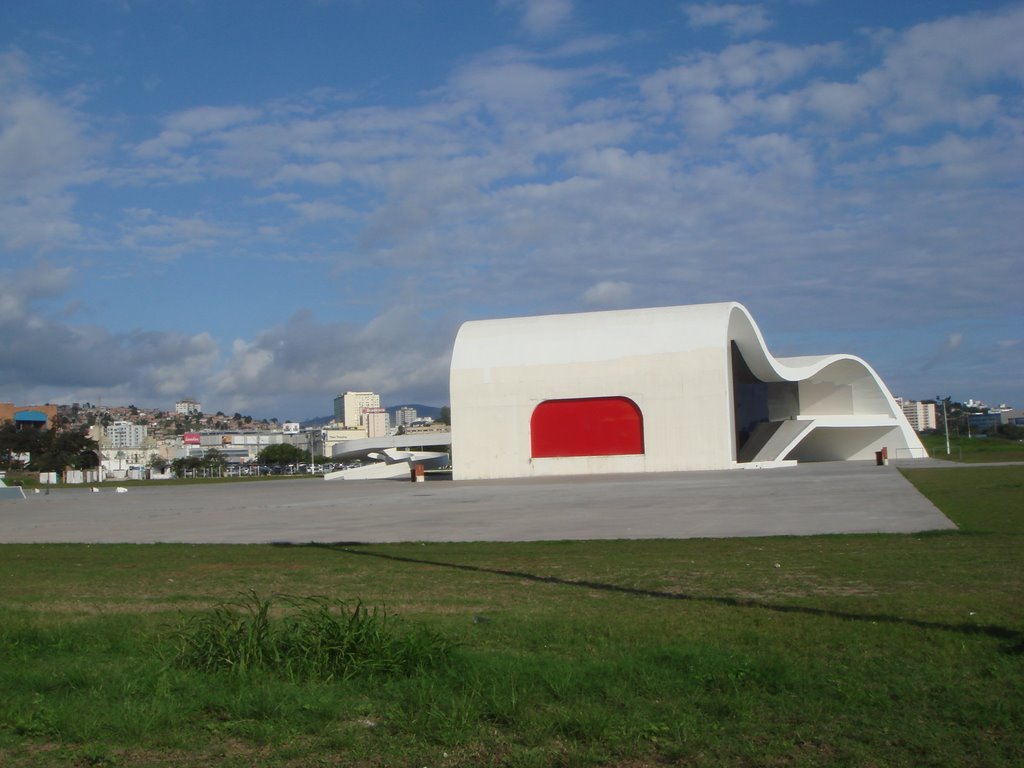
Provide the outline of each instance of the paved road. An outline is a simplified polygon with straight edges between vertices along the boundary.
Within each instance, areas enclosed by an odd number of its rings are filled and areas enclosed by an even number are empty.
[[[84,489],[63,489],[29,495],[25,501],[0,501],[0,542],[125,542],[254,543],[271,542],[520,541],[525,540],[724,537],[876,532],[913,532],[956,527],[891,466],[877,467],[871,462],[810,464],[778,469],[500,481],[449,482],[280,480],[257,483],[137,487],[119,495],[107,487],[97,494]]]

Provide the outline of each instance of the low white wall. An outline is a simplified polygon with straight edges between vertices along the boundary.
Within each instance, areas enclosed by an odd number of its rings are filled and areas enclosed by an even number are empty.
[[[726,468],[732,465],[730,394],[725,346],[688,351],[684,353],[630,357],[611,361],[496,368],[453,370],[451,382],[454,457],[454,479],[476,479],[598,472],[652,472]],[[645,455],[532,459],[530,424],[533,411],[542,401],[593,397],[627,397],[637,405],[643,417]]]

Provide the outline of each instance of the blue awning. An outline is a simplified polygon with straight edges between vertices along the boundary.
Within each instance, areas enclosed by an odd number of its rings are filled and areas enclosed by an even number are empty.
[[[27,411],[20,411],[14,414],[14,418],[15,422],[47,422],[47,415],[40,411],[31,410]]]

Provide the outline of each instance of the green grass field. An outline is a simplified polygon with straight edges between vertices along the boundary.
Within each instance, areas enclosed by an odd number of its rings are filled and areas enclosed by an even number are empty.
[[[921,435],[922,441],[930,456],[934,458],[968,463],[991,462],[1009,462],[1024,461],[1024,443],[996,437],[968,437],[961,435],[950,435],[949,453],[946,452],[946,440],[944,434]]]
[[[906,475],[961,527],[945,533],[705,540],[301,546],[71,545],[3,545],[0,552],[0,765],[9,766],[660,766],[665,765],[1018,766],[1024,757],[1024,466],[907,470]],[[241,599],[250,594],[318,596],[387,609],[389,637],[369,623],[360,632],[414,651],[408,665],[355,667],[344,673],[308,673],[299,664],[212,664],[201,669],[178,655],[183,635],[203,622],[247,640],[252,630],[214,612],[219,603]],[[264,618],[278,655],[319,653],[335,628],[294,630],[296,619],[276,600]],[[438,638],[446,650],[419,664],[416,642]],[[215,661],[228,653],[212,649],[204,658]]]

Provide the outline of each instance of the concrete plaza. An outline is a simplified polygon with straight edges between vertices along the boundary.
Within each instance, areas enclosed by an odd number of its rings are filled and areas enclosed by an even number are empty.
[[[310,542],[495,541],[725,537],[885,532],[905,533],[956,527],[892,467],[863,462],[834,462],[766,470],[746,470],[524,480],[451,482],[279,480],[247,483],[138,487],[121,494],[108,487],[95,494],[87,488],[63,488],[29,495],[25,501],[0,501],[0,543],[37,542],[147,543],[152,542],[222,543]]]

